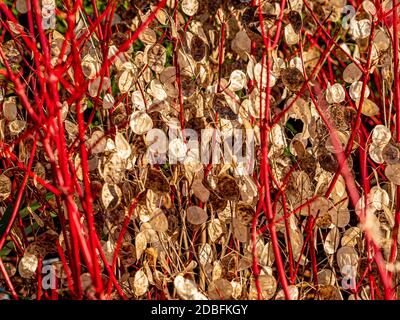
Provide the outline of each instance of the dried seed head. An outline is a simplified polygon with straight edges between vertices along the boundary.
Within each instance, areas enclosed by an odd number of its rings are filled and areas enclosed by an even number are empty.
[[[149,115],[146,113],[142,111],[137,111],[133,113],[132,114],[130,118],[130,127],[135,134],[142,135],[144,134],[153,128],[153,122]]]
[[[290,90],[293,91],[299,91],[302,86],[304,82],[304,77],[301,71],[295,67],[291,67],[285,69],[281,71],[281,75],[283,84]]]
[[[206,55],[207,49],[205,42],[204,43],[203,39],[196,35],[195,34],[191,40],[191,54],[195,61],[198,62],[202,61]]]
[[[33,278],[35,274],[36,270],[38,266],[38,258],[33,254],[29,253],[25,253],[23,257],[21,259],[18,266],[18,271],[22,278]]]
[[[349,94],[351,98],[355,101],[359,100],[361,98],[363,83],[362,81],[353,82],[349,89]],[[364,97],[367,98],[369,97],[370,91],[367,85],[365,88]]]
[[[200,225],[206,222],[208,218],[208,216],[204,209],[201,208],[197,206],[192,206],[188,208],[187,213],[187,220],[192,224],[196,225]]]
[[[343,86],[338,83],[333,84],[335,85],[330,86],[328,83],[328,87],[326,91],[326,99],[328,103],[334,103],[338,104],[344,101],[345,99],[345,91],[343,87]]]
[[[1,174],[0,177],[0,200],[4,200],[10,196],[11,192],[11,181],[9,177],[4,174]]]
[[[385,174],[389,181],[395,184],[396,185],[400,185],[400,163],[395,163],[397,164],[390,164],[386,166],[385,170]]]
[[[262,299],[268,300],[272,298],[274,295],[276,291],[277,287],[277,282],[275,278],[271,275],[266,274],[264,275],[260,275],[258,280],[259,280],[260,285],[261,289],[261,293]],[[255,280],[253,277],[251,280],[249,292],[248,297],[251,300],[255,300],[258,298],[258,294],[256,285]]]
[[[183,0],[181,4],[182,8],[182,10],[186,15],[191,16],[195,15],[197,13],[199,6],[198,0]]]
[[[348,83],[353,83],[357,81],[361,78],[362,74],[362,71],[357,67],[355,63],[352,63],[348,65],[343,72],[343,80]]]
[[[388,143],[382,150],[382,157],[384,161],[388,164],[396,164],[400,163],[400,145],[398,144],[394,144]]]

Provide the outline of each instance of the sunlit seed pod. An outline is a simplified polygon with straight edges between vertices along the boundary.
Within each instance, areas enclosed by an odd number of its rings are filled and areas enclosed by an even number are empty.
[[[216,242],[222,235],[223,237],[224,230],[220,219],[216,218],[218,219],[212,219],[208,225],[208,234],[212,242]]]
[[[275,278],[271,275],[266,274],[264,275],[260,275],[258,278],[259,283],[261,288],[261,295],[262,299],[269,300],[274,296],[277,288],[277,282]],[[253,276],[250,283],[250,287],[248,295],[248,299],[253,300],[257,300],[258,298],[258,293],[255,280]]]
[[[299,40],[299,35],[295,31],[293,28],[292,24],[289,24],[285,26],[284,31],[285,41],[288,46],[291,46],[297,44]]]
[[[121,93],[126,93],[129,91],[133,84],[134,76],[132,72],[128,70],[124,70],[126,71],[123,71],[118,80],[118,87]]]
[[[184,278],[182,275],[179,275],[175,277],[174,282],[174,286],[180,298],[184,300],[207,300],[207,299],[199,290],[195,282],[189,279]]]
[[[372,141],[372,142],[378,146],[382,146],[383,147],[389,142],[391,138],[391,134],[390,129],[383,125],[376,125],[372,131],[372,137],[371,135]]]
[[[342,273],[342,275],[346,275],[346,271],[344,267],[347,266],[353,267],[353,268],[357,267],[359,259],[357,252],[354,248],[354,247],[349,246],[345,246],[340,248],[339,248],[336,254],[336,259],[339,267]]]
[[[11,181],[9,177],[4,174],[1,174],[0,177],[0,200],[4,200],[9,197],[9,196],[11,193]]]
[[[150,45],[146,47],[144,54],[144,62],[148,64],[149,65],[151,70],[155,71],[156,73],[160,73],[163,71],[165,63],[166,63],[166,50],[163,46],[159,44],[154,44],[156,45]]]
[[[96,60],[89,54],[82,59],[82,71],[85,77],[92,80],[93,79],[95,79],[99,68],[98,69],[98,64]]]
[[[345,91],[342,85],[338,83],[336,83],[331,86],[328,85],[328,87],[326,91],[326,98],[327,102],[331,104],[334,103],[338,104],[344,101],[345,99]]]
[[[135,241],[136,257],[139,261],[143,253],[147,247],[147,241],[146,236],[144,232],[140,232],[136,234]]]
[[[361,98],[363,83],[362,81],[353,82],[349,89],[349,94],[351,98],[355,101],[360,99]],[[368,86],[365,87],[364,96],[366,98],[368,98],[370,91],[368,87]]]
[[[134,291],[136,296],[139,297],[143,295],[148,291],[149,283],[148,279],[145,272],[142,270],[140,270],[136,272],[134,278],[134,284],[133,282],[134,287]]]
[[[208,216],[204,209],[201,208],[197,206],[192,206],[188,208],[187,213],[187,221],[194,225],[200,225],[206,222],[208,218]]]
[[[195,15],[197,12],[199,7],[199,3],[198,0],[183,0],[181,4],[182,11],[186,14],[186,15],[191,16]]]
[[[128,142],[123,135],[119,132],[118,132],[115,137],[115,146],[118,156],[122,159],[127,159],[130,157],[131,153],[131,147]]]
[[[233,91],[237,91],[242,90],[245,86],[247,81],[245,73],[240,70],[235,70],[231,73],[229,83],[229,89],[231,89]]]
[[[374,44],[379,51],[384,51],[388,49],[390,45],[390,41],[388,36],[386,32],[383,30],[378,30],[375,35],[373,40],[374,42]]]
[[[198,260],[200,264],[200,265],[204,266],[208,264],[212,263],[213,259],[213,250],[210,244],[206,243],[203,243],[199,248],[198,255],[199,259]]]
[[[153,229],[158,232],[166,232],[168,229],[168,220],[166,216],[162,210],[160,209],[153,212],[150,222],[149,222]]]
[[[383,189],[378,186],[373,186],[367,196],[368,200],[368,204],[372,205],[376,210],[383,210],[383,206],[388,206],[390,201],[389,195],[388,195],[387,191]]]
[[[356,246],[357,242],[361,236],[362,235],[362,231],[357,227],[350,227],[350,228],[346,230],[341,240],[341,245],[342,247],[349,246],[353,247]]]
[[[371,117],[374,116],[378,115],[380,111],[378,106],[376,103],[369,99],[365,99],[364,103],[362,106],[362,111],[361,111],[363,115]],[[357,109],[359,106],[360,100],[357,100],[356,103]]]
[[[221,278],[219,279],[214,280],[216,281],[211,282],[208,288],[208,295],[210,299],[215,300],[228,300],[232,298],[233,289],[231,284],[228,280]]]
[[[343,72],[343,80],[348,83],[353,83],[357,81],[361,78],[362,74],[362,72],[357,66],[355,63],[352,63],[348,65]]]
[[[150,116],[146,113],[142,111],[137,111],[133,113],[132,114],[130,118],[130,127],[131,129],[135,134],[142,135],[144,134],[153,128],[153,122]]]
[[[148,45],[149,44],[155,44],[157,40],[157,38],[156,34],[154,30],[150,28],[145,28],[139,35],[139,40],[141,40],[144,44]]]
[[[20,133],[25,129],[26,125],[26,121],[22,120],[14,120],[9,123],[9,128],[10,132],[12,135],[16,135]]]
[[[329,231],[329,232],[324,242],[324,251],[329,255],[331,255],[335,253],[340,243],[340,235],[339,230],[336,226]]]
[[[38,258],[33,254],[29,253],[25,253],[23,257],[21,259],[18,265],[18,271],[21,277],[26,278],[32,278],[35,276],[36,270],[38,266]]]
[[[149,94],[150,94],[156,99],[160,101],[167,99],[167,94],[163,86],[159,80],[155,79],[153,79],[150,83],[150,90]]]
[[[371,33],[371,23],[368,19],[364,19],[360,20],[353,19],[351,20],[350,21],[350,30],[354,39],[363,39],[369,37]]]
[[[175,138],[169,142],[169,151],[170,157],[174,158],[172,159],[182,160],[184,159],[187,153],[187,146],[183,140],[179,138]]]
[[[371,16],[375,16],[377,11],[376,12],[376,8],[373,2],[368,0],[364,0],[362,3],[362,6],[365,12],[369,13]]]
[[[385,145],[382,150],[382,157],[384,161],[388,164],[396,164],[400,163],[400,144],[395,144],[389,143]]]
[[[88,147],[91,151],[91,153],[96,154],[102,153],[105,150],[107,141],[103,131],[99,130],[94,130],[88,142]]]
[[[103,185],[101,197],[102,201],[102,202],[106,210],[114,210],[120,203],[122,195],[122,192],[120,188],[116,185],[106,183]]]
[[[115,100],[111,93],[108,93],[104,95],[103,99],[103,103],[102,105],[105,110],[111,109],[114,106]]]

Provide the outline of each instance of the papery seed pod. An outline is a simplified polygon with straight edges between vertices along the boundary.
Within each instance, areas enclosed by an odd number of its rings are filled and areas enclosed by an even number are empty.
[[[11,181],[9,177],[4,174],[1,174],[0,177],[0,200],[4,200],[9,197],[9,196],[11,193]]]
[[[363,83],[362,81],[353,82],[349,89],[349,94],[351,98],[355,101],[360,99],[361,98]],[[364,97],[367,99],[370,93],[368,86],[365,87]]]
[[[277,282],[275,278],[271,275],[266,274],[264,275],[260,275],[258,280],[259,280],[260,285],[261,289],[261,295],[262,299],[268,300],[272,298],[274,295],[276,291],[277,287]],[[250,287],[248,297],[251,300],[256,300],[258,297],[258,293],[255,281],[256,280],[252,277],[250,284]]]
[[[288,15],[288,19],[293,28],[293,30],[297,33],[299,33],[302,27],[302,18],[299,12],[294,10],[291,10]]]
[[[30,278],[34,277],[36,270],[38,266],[38,259],[34,254],[26,253],[25,253],[23,257],[21,259],[18,265],[18,271],[21,277],[26,278]]]
[[[281,71],[281,75],[283,84],[290,90],[293,91],[298,91],[303,85],[304,81],[304,77],[300,70],[294,67],[290,68],[287,68]]]
[[[395,163],[397,164],[390,164],[386,166],[385,170],[385,174],[389,181],[395,184],[396,185],[400,185],[400,163]]]
[[[326,92],[326,99],[328,103],[334,103],[338,104],[344,101],[345,99],[345,91],[343,87],[339,83],[335,83],[335,84],[331,86],[329,84]]]
[[[197,13],[199,6],[198,0],[183,0],[181,4],[182,10],[186,15],[191,16],[195,15]]]
[[[396,164],[400,163],[400,144],[396,143],[397,144],[388,143],[390,144],[385,145],[382,150],[382,157],[384,161],[388,164]]]
[[[153,128],[153,122],[149,115],[146,113],[142,111],[137,111],[133,113],[132,114],[130,118],[130,127],[135,134],[142,135],[144,134]]]
[[[143,270],[140,270],[135,273],[135,274],[133,282],[134,291],[136,296],[139,297],[145,294],[148,290],[149,283],[148,278]]]
[[[120,188],[116,185],[106,183],[103,185],[101,197],[102,201],[102,202],[106,210],[111,210],[109,211],[116,209],[117,207],[120,203],[122,195],[122,192]]]
[[[204,209],[201,208],[197,206],[192,206],[188,208],[187,213],[187,220],[192,224],[196,225],[200,225],[206,222],[208,218],[208,216]]]
[[[343,72],[343,80],[348,83],[353,83],[357,81],[361,78],[362,74],[362,71],[357,67],[355,63],[352,63],[348,65]]]
[[[199,291],[195,282],[189,279],[184,278],[182,275],[178,275],[174,280],[174,286],[177,291],[178,295],[184,300],[207,300],[207,299],[204,294],[203,294]]]
[[[3,114],[5,119],[9,121],[12,121],[16,119],[17,117],[17,113],[18,111],[16,101],[16,97],[10,97],[6,99],[3,104]]]
[[[231,284],[228,280],[221,278],[210,283],[209,287],[208,288],[208,295],[210,299],[215,300],[227,300],[231,299],[233,291],[232,285]]]
[[[196,62],[199,62],[203,60],[206,55],[207,49],[205,42],[204,43],[203,39],[196,35],[195,34],[191,40],[191,43],[190,48],[191,54],[193,58]]]

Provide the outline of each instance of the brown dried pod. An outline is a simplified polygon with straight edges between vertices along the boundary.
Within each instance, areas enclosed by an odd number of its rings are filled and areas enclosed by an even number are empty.
[[[196,62],[200,62],[206,56],[207,48],[205,43],[202,38],[198,37],[200,36],[195,35],[191,40],[191,46],[190,51],[191,49],[191,54],[193,58]]]
[[[303,85],[304,81],[304,77],[302,73],[298,68],[294,67],[288,67],[290,68],[283,69],[281,72],[282,81],[283,83],[289,90],[294,91],[298,91]]]
[[[218,193],[222,198],[226,200],[235,201],[239,200],[240,196],[240,192],[239,187],[235,179],[227,174],[223,174],[218,177],[217,188]]]
[[[297,33],[299,33],[302,27],[302,19],[301,15],[298,11],[292,10],[288,13],[288,19],[293,28],[293,30]]]
[[[400,163],[395,163],[397,164],[390,164],[386,166],[385,170],[385,174],[389,181],[395,184],[396,185],[400,185]]]
[[[330,285],[324,285],[319,288],[317,294],[317,299],[320,300],[343,300],[342,296],[341,296],[340,292],[337,287]]]
[[[382,157],[387,164],[396,164],[400,163],[400,144],[396,143],[389,143],[383,148],[382,153]]]
[[[253,219],[255,212],[254,208],[250,205],[243,203],[239,203],[237,209],[237,215],[240,220],[246,225],[248,225]]]
[[[150,189],[157,192],[169,192],[170,190],[170,186],[168,181],[160,171],[156,169],[149,169],[147,173],[147,176],[145,186],[146,189]]]
[[[204,209],[201,208],[197,206],[192,206],[188,208],[187,213],[187,219],[191,224],[198,225],[202,224],[206,222],[208,218],[208,216]]]

